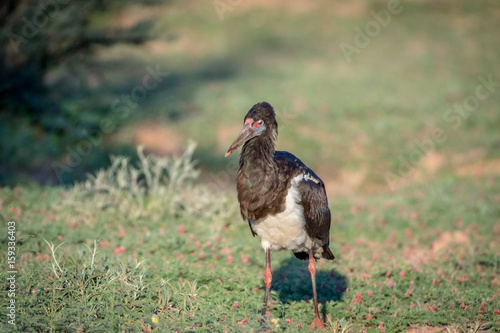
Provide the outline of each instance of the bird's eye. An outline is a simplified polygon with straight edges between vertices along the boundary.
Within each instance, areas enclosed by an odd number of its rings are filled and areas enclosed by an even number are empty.
[[[264,123],[262,119],[258,120],[258,121],[254,123],[254,127],[256,128],[260,127]]]

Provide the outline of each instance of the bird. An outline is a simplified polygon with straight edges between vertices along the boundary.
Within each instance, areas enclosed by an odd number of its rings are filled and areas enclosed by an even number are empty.
[[[296,258],[309,261],[308,266],[312,283],[315,317],[310,327],[322,329],[324,325],[319,315],[316,286],[316,260],[322,258],[332,261],[335,257],[329,247],[331,216],[324,182],[297,157],[287,151],[276,151],[275,144],[278,134],[278,125],[273,107],[268,102],[261,102],[254,105],[248,112],[244,118],[242,130],[226,152],[225,158],[242,145],[236,179],[237,197],[239,202],[241,215],[248,224],[253,235],[259,237],[266,256],[266,265],[264,277],[265,291],[262,318],[265,318],[272,278],[271,265],[271,251],[291,250]]]

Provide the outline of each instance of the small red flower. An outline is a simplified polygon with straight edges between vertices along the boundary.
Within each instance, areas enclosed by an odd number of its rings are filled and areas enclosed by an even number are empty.
[[[405,236],[407,239],[411,239],[413,238],[413,234],[412,230],[408,229],[406,229],[405,232]]]
[[[426,308],[428,311],[435,312],[437,311],[436,307],[428,305],[427,306]]]
[[[370,313],[369,313],[365,315],[365,319],[367,320],[376,318]]]
[[[500,315],[500,309],[495,309],[494,314],[496,315]]]
[[[486,313],[485,304],[486,306],[486,301],[482,301],[481,306],[480,304],[480,309],[483,314]]]
[[[289,324],[295,323],[294,322],[292,319],[288,318],[284,320]]]
[[[178,229],[178,233],[183,234],[187,233],[186,232],[186,228],[185,225],[181,224],[183,225],[180,225]]]
[[[248,320],[247,318],[244,319],[240,321],[237,321],[237,324],[241,326],[247,324]]]
[[[60,235],[58,235],[57,238],[59,241],[63,241],[63,237]]]
[[[372,292],[371,290],[367,292],[368,296],[371,298],[373,295],[373,290]]]
[[[434,281],[432,282],[433,286],[437,285],[440,281],[440,280],[436,278],[432,280]]]
[[[99,247],[105,248],[109,248],[110,246],[109,242],[108,242],[105,240],[104,240],[99,243]]]
[[[406,276],[404,271],[401,271],[400,273],[400,277],[403,278]]]
[[[377,328],[379,330],[380,330],[385,333],[385,329],[382,323],[380,323]]]
[[[243,263],[247,264],[249,263],[249,259],[246,255],[242,254],[241,257],[241,259]]]
[[[352,303],[361,303],[359,304],[363,303],[362,296],[361,292],[358,292],[354,298],[352,299]]]
[[[196,247],[201,247],[201,242],[200,241],[196,241],[195,244]]]
[[[231,308],[235,309],[239,307],[239,304],[236,300],[231,307]]]
[[[124,253],[126,249],[124,246],[115,246],[114,254],[116,255],[120,255]]]

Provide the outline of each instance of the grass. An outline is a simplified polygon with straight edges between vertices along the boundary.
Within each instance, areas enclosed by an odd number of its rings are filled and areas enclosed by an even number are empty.
[[[342,42],[354,44],[355,27],[362,28],[374,18],[371,13],[387,9],[387,1],[340,2],[333,6],[327,1],[292,6],[280,1],[273,5],[254,5],[239,3],[220,20],[211,2],[171,2],[154,11],[156,40],[141,46],[117,46],[99,50],[75,65],[75,73],[62,68],[54,74],[61,82],[55,87],[68,89],[74,85],[76,73],[87,73],[79,79],[95,82],[92,89],[83,87],[67,93],[68,108],[80,122],[98,123],[121,95],[129,95],[147,73],[146,66],[170,73],[144,100],[126,114],[118,113],[113,119],[116,130],[63,179],[67,183],[84,179],[85,173],[107,165],[109,154],[132,154],[137,123],[154,122],[167,130],[174,128],[182,140],[194,139],[200,144],[196,156],[204,170],[220,172],[222,155],[230,142],[229,133],[236,133],[245,112],[258,101],[266,100],[277,109],[280,127],[279,149],[300,153],[300,157],[325,178],[342,182],[340,174],[354,170],[364,175],[352,191],[386,187],[385,171],[395,172],[399,166],[399,156],[405,156],[416,147],[415,141],[428,139],[435,128],[443,128],[447,139],[436,145],[435,150],[445,161],[440,168],[452,173],[464,155],[475,154],[481,159],[499,159],[499,142],[496,129],[500,126],[498,88],[455,128],[442,118],[447,110],[473,94],[479,82],[478,77],[491,75],[494,82],[500,79],[500,48],[497,41],[499,2],[489,0],[480,6],[464,1],[442,1],[438,4],[419,1],[402,1],[403,11],[393,16],[389,25],[381,29],[379,34],[348,63],[339,46]],[[69,149],[87,138],[75,127],[72,140],[42,133],[21,122],[20,127],[3,126],[2,144],[5,148],[2,158],[13,170],[35,168],[42,174],[37,178],[58,180],[50,166],[53,160],[64,161]],[[126,13],[99,13],[98,22],[112,22]],[[22,178],[22,173],[9,172],[6,176]],[[85,113],[77,101],[85,101]]]
[[[362,27],[373,18],[369,10],[380,11],[387,7],[385,1],[361,2],[362,10],[353,6],[351,15],[340,15],[338,6],[321,3],[316,9],[297,13],[283,5],[273,8],[236,8],[221,22],[211,20],[211,8],[195,7],[193,11],[205,25],[204,35],[189,24],[170,26],[180,33],[188,30],[186,39],[196,44],[206,52],[190,54],[189,60],[179,61],[172,55],[167,55],[177,72],[195,66],[197,75],[185,77],[185,84],[197,87],[189,99],[195,114],[179,124],[185,134],[199,141],[202,148],[213,152],[212,159],[222,155],[228,143],[221,141],[216,134],[231,126],[239,125],[245,112],[257,101],[266,100],[279,109],[280,136],[279,148],[296,152],[315,169],[328,165],[322,173],[324,177],[335,178],[335,172],[366,167],[367,173],[363,180],[363,187],[386,185],[384,172],[398,170],[398,158],[415,148],[415,140],[427,139],[434,128],[439,127],[445,131],[448,139],[437,145],[436,151],[450,161],[454,156],[482,147],[487,158],[498,158],[498,138],[487,127],[499,127],[500,119],[495,109],[499,102],[500,94],[494,93],[456,129],[443,119],[444,112],[456,103],[461,103],[475,91],[479,75],[499,76],[497,61],[500,50],[493,41],[498,23],[493,13],[498,11],[498,6],[490,1],[486,7],[472,7],[466,2],[442,1],[439,5],[417,2],[404,2],[402,13],[393,17],[391,23],[348,64],[339,47],[340,42],[353,43],[354,27]],[[215,75],[221,67],[230,73],[208,76],[202,76],[207,70],[212,67]],[[264,22],[262,28],[249,28],[256,16]],[[203,155],[201,162],[204,166],[210,162],[210,156]],[[211,48],[207,41],[224,46]],[[156,95],[164,103],[163,96]]]
[[[306,263],[295,259],[290,252],[272,253],[273,278],[271,315],[263,326],[259,322],[263,291],[264,252],[240,217],[234,193],[214,193],[193,179],[197,176],[190,161],[193,145],[184,156],[172,159],[141,156],[136,166],[117,156],[112,167],[83,183],[70,188],[42,187],[4,188],[0,190],[0,213],[3,221],[16,220],[16,263],[18,271],[16,284],[17,325],[13,327],[3,323],[3,330],[52,332],[57,331],[182,331],[259,331],[294,332],[307,327],[313,319],[309,273]],[[500,330],[499,263],[500,243],[499,178],[495,176],[481,177],[450,177],[427,184],[417,184],[400,189],[393,193],[366,195],[332,201],[332,248],[337,258],[333,263],[322,260],[318,265],[318,288],[321,311],[331,332],[389,332],[404,331],[412,325],[440,327],[450,331],[465,332],[477,326],[490,331]],[[178,165],[177,173],[187,177],[175,178],[166,165]],[[160,176],[146,181],[147,170]],[[1,315],[5,318],[7,306],[1,306]],[[0,279],[5,282],[7,273],[3,269]],[[7,258],[3,255],[0,262],[5,267]],[[7,240],[2,236],[3,247]]]
[[[11,127],[12,119],[2,115],[2,169],[1,181],[13,186],[0,188],[0,216],[3,221],[16,221],[16,291],[17,327],[1,322],[1,331],[76,332],[140,331],[295,332],[307,327],[313,320],[308,266],[288,252],[272,253],[273,280],[271,314],[265,325],[260,325],[265,257],[259,242],[241,219],[233,186],[237,153],[224,160],[222,156],[241,127],[244,114],[255,102],[266,100],[276,108],[279,125],[278,149],[292,151],[326,181],[332,213],[331,242],[336,261],[318,263],[318,290],[322,314],[330,332],[411,332],[412,327],[440,329],[445,332],[500,331],[500,233],[499,114],[500,92],[498,87],[457,125],[443,118],[448,110],[474,94],[481,77],[500,81],[498,1],[486,1],[480,5],[465,1],[401,1],[404,9],[348,64],[338,45],[342,42],[353,43],[355,27],[364,27],[388,2],[376,0],[344,2],[278,2],[256,5],[242,2],[220,20],[211,2],[169,2],[155,11],[157,40],[140,46],[120,46],[98,50],[70,71],[61,69],[54,74],[65,92],[64,109],[87,122],[98,122],[121,94],[130,94],[147,74],[146,66],[170,73],[139,105],[112,119],[116,130],[101,140],[63,180],[82,180],[77,185],[46,187],[25,180],[30,168],[38,170],[37,179],[54,178],[51,162],[62,161],[87,137],[76,127],[71,129],[72,140],[45,133],[25,120]],[[199,147],[189,146],[179,158],[163,158],[134,153],[138,125],[150,122],[176,134],[180,144],[194,138]],[[411,163],[411,173],[401,172],[401,158],[408,160],[420,143],[431,138],[438,127],[447,138]],[[115,20],[117,13],[99,13],[95,25]],[[2,293],[8,293],[7,270],[0,271]],[[77,82],[89,80],[93,88],[70,89]],[[1,297],[0,316],[7,318],[6,296]],[[7,246],[7,226],[0,235],[2,249]],[[389,172],[397,177],[394,187],[386,181]],[[7,257],[1,256],[0,264],[7,266]],[[128,157],[107,158],[112,153]],[[85,112],[77,105],[84,100]]]

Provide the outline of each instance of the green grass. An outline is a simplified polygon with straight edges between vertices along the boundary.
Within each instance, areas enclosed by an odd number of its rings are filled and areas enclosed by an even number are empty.
[[[491,0],[478,5],[465,1],[442,1],[436,4],[430,2],[404,1],[402,13],[392,16],[390,24],[348,63],[339,46],[342,42],[353,43],[355,26],[361,28],[374,19],[370,11],[386,10],[387,0],[349,2],[341,1],[334,6],[328,1],[319,1],[300,10],[281,2],[275,5],[252,6],[241,3],[220,20],[211,2],[170,2],[154,12],[156,25],[152,33],[158,40],[141,46],[122,45],[101,49],[74,66],[83,73],[79,79],[92,81],[95,87],[73,89],[75,74],[64,67],[57,71],[61,86],[68,91],[61,102],[67,112],[74,115],[78,124],[93,124],[109,113],[116,98],[123,94],[130,94],[133,88],[142,82],[146,66],[158,67],[171,74],[124,118],[121,114],[113,118],[117,129],[78,166],[63,181],[81,180],[87,171],[106,165],[108,154],[131,153],[136,123],[147,121],[177,130],[183,140],[193,139],[200,143],[198,159],[203,169],[218,172],[221,164],[220,159],[231,142],[225,134],[234,129],[235,135],[245,113],[257,102],[266,100],[277,109],[280,128],[278,148],[295,152],[314,169],[320,169],[323,178],[335,179],[339,173],[358,169],[366,173],[358,186],[363,190],[373,186],[386,187],[385,172],[398,170],[400,156],[406,156],[415,146],[415,140],[427,140],[435,128],[442,128],[448,139],[436,145],[436,152],[443,157],[446,172],[453,171],[460,156],[479,152],[480,159],[498,159],[500,117],[497,111],[500,100],[499,87],[456,129],[443,119],[445,112],[475,92],[479,76],[491,76],[496,83],[500,80],[500,47],[497,41],[499,3]],[[40,170],[41,178],[55,178],[49,162],[64,159],[68,146],[73,147],[86,138],[77,126],[71,126],[69,137],[58,137],[23,124],[14,130],[6,125],[2,127],[3,161],[14,170]],[[97,22],[115,21],[117,13],[100,13]],[[3,184],[13,177],[24,178],[13,171],[4,176]]]
[[[306,262],[296,260],[291,252],[272,253],[273,282],[271,294],[271,313],[266,324],[259,323],[263,294],[263,275],[265,260],[258,238],[254,238],[240,217],[234,193],[213,193],[202,184],[192,180],[195,176],[189,153],[182,159],[139,158],[143,162],[133,167],[119,157],[112,168],[72,188],[33,186],[0,189],[0,214],[3,221],[16,221],[16,263],[18,271],[16,283],[17,326],[13,327],[2,322],[3,330],[52,332],[57,331],[179,331],[183,332],[240,331],[300,331],[297,326],[308,327],[313,318],[310,282]],[[335,262],[318,261],[318,286],[320,309],[331,331],[376,332],[383,326],[387,332],[403,331],[411,325],[444,327],[459,332],[479,324],[489,331],[500,330],[500,296],[498,286],[500,242],[499,176],[478,177],[451,177],[426,184],[405,187],[392,194],[375,194],[332,200],[332,249],[336,256]],[[7,228],[5,222],[1,248],[6,248]],[[149,182],[144,177],[146,169],[153,176]],[[7,310],[4,302],[0,310],[3,319]],[[0,279],[6,281],[7,273],[2,269]],[[6,267],[6,256],[1,256],[0,263]],[[2,291],[9,287],[3,282]]]
[[[498,158],[498,137],[493,129],[500,127],[500,118],[495,110],[500,102],[498,89],[455,129],[442,118],[447,109],[465,100],[479,84],[477,77],[492,75],[496,83],[500,77],[498,62],[500,49],[495,41],[496,32],[500,27],[494,13],[499,10],[498,4],[489,0],[485,6],[472,6],[467,2],[446,1],[439,4],[404,1],[402,14],[393,16],[390,24],[348,64],[339,47],[340,42],[353,43],[354,27],[362,27],[373,18],[369,12],[385,9],[387,1],[362,2],[363,7],[348,15],[339,14],[339,7],[320,2],[318,10],[290,11],[286,7],[245,9],[237,7],[221,22],[214,20],[210,5],[193,7],[193,14],[206,29],[186,23],[169,25],[193,45],[195,51],[182,55],[188,58],[178,59],[178,54],[167,54],[166,66],[181,74],[187,72],[181,81],[194,89],[188,99],[190,104],[179,124],[186,136],[197,140],[203,148],[213,152],[212,160],[222,155],[230,142],[221,142],[216,134],[228,126],[239,125],[246,111],[256,102],[266,100],[278,109],[280,127],[279,148],[296,152],[315,169],[326,165],[323,177],[335,178],[335,171],[364,167],[368,170],[362,185],[385,185],[384,172],[398,170],[398,156],[408,154],[415,146],[415,140],[427,140],[435,127],[443,128],[448,139],[436,146],[436,151],[448,160],[481,147],[488,158]],[[157,103],[175,102],[176,96],[169,98],[159,94]],[[262,28],[252,28],[251,24],[257,16],[263,21]],[[201,155],[201,165],[210,165],[210,156]],[[165,108],[156,108],[156,114],[166,113]],[[173,20],[167,13],[164,21]]]
[[[393,16],[391,23],[348,63],[338,45],[353,42],[354,29],[374,19],[369,12],[386,9],[387,1],[319,1],[300,9],[288,4],[252,6],[242,1],[220,21],[211,2],[169,2],[155,12],[157,41],[139,46],[121,45],[98,50],[70,71],[62,67],[55,74],[63,91],[62,109],[76,118],[66,137],[45,132],[28,121],[1,115],[1,182],[14,185],[0,188],[0,220],[16,221],[17,327],[6,325],[7,270],[0,271],[2,331],[77,332],[139,331],[224,332],[299,331],[313,320],[308,266],[288,252],[273,253],[272,313],[265,325],[260,325],[265,257],[258,238],[254,238],[239,213],[233,185],[237,153],[224,160],[223,154],[239,131],[244,114],[254,103],[265,100],[276,108],[279,125],[278,149],[294,152],[326,182],[332,213],[331,242],[336,261],[318,263],[319,308],[331,332],[403,332],[412,325],[439,327],[447,332],[468,332],[480,326],[490,332],[500,331],[500,179],[499,168],[500,87],[455,127],[443,118],[447,110],[474,94],[481,75],[500,82],[499,5],[497,1],[405,1],[403,13]],[[88,179],[72,187],[35,185],[25,179],[54,179],[51,161],[64,161],[68,150],[86,138],[80,126],[98,123],[121,94],[130,94],[146,74],[146,65],[171,74],[125,117],[115,119],[116,130],[108,135],[64,179]],[[176,131],[181,143],[193,139],[200,143],[194,154],[199,169],[193,170],[191,151],[182,159],[138,158],[133,155],[137,123],[150,122]],[[412,166],[413,175],[403,175],[392,188],[384,175],[398,173],[401,157],[407,159],[421,141],[431,139],[435,128],[441,128],[447,138]],[[115,20],[117,13],[101,13],[93,19],[97,25]],[[110,153],[131,156],[133,168],[121,158],[108,162]],[[83,175],[104,165],[113,167],[90,178]],[[2,249],[7,248],[7,224],[0,234]],[[93,87],[72,88],[77,82],[89,80]],[[3,254],[0,262],[5,268],[7,259]]]
[[[361,7],[344,3],[333,6],[328,2],[318,2],[313,9],[298,11],[283,5],[265,7],[237,6],[220,21],[211,3],[193,5],[188,14],[173,4],[158,21],[156,33],[167,40],[154,52],[147,52],[148,48],[117,48],[102,52],[113,59],[136,58],[145,64],[158,64],[171,74],[130,117],[130,124],[121,131],[132,131],[136,121],[153,120],[167,128],[174,126],[185,140],[192,138],[200,143],[197,157],[203,169],[218,172],[222,167],[221,157],[231,142],[226,134],[232,130],[235,135],[245,113],[257,102],[265,100],[277,109],[280,134],[277,148],[295,152],[311,167],[321,172],[323,178],[338,180],[338,173],[360,169],[363,175],[358,188],[386,187],[385,171],[396,172],[399,166],[399,156],[407,157],[416,146],[415,142],[430,138],[434,129],[442,128],[447,139],[436,145],[435,150],[445,161],[440,169],[452,174],[461,156],[479,152],[480,159],[498,159],[498,139],[500,94],[498,88],[455,128],[443,118],[447,110],[473,94],[479,82],[478,76],[492,76],[494,82],[499,82],[500,48],[496,42],[499,25],[496,14],[500,9],[497,2],[488,1],[482,6],[473,6],[466,1],[444,1],[437,4],[417,2],[403,2],[404,12],[392,16],[391,23],[348,63],[339,46],[341,42],[353,43],[354,27],[362,27],[373,18],[369,11],[385,10],[387,1],[360,2]],[[108,84],[131,82],[131,86],[140,79],[142,67],[133,72],[123,73],[122,66],[110,70]]]

